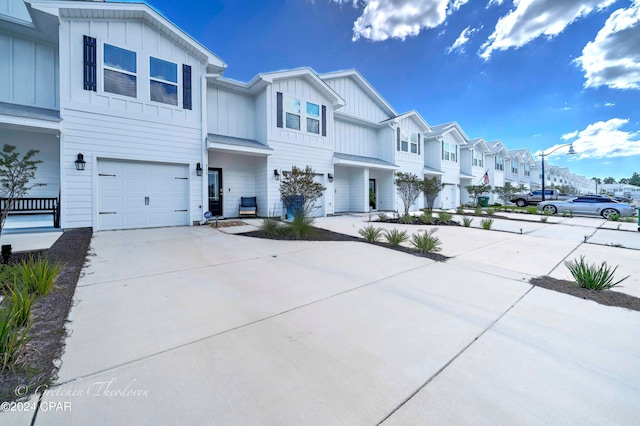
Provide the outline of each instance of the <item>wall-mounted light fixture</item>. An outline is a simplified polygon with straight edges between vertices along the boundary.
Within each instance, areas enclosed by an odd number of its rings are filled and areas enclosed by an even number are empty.
[[[280,179],[280,174],[278,170],[279,169],[274,169],[274,177],[276,181],[279,181]]]
[[[202,176],[203,172],[203,170],[201,166],[201,163],[198,162],[196,166],[196,172],[197,176]]]
[[[333,182],[334,178],[334,176],[330,173],[328,173],[328,180],[329,182]]]
[[[75,165],[76,170],[81,171],[85,170],[86,162],[84,159],[83,155],[82,153],[78,153],[77,156],[77,158],[74,163]]]

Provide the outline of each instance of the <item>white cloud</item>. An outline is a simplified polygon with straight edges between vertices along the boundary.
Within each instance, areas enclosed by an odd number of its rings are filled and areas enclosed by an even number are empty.
[[[553,37],[559,34],[570,24],[576,20],[586,16],[596,10],[600,10],[612,4],[617,0],[514,0],[514,8],[506,15],[500,18],[493,32],[485,44],[481,47],[480,56],[487,61],[494,51],[521,47],[541,36]]]
[[[586,77],[585,87],[594,87],[605,86],[618,89],[640,89],[640,0],[635,0],[629,8],[616,10],[610,16],[593,41],[587,43],[582,52],[582,56],[574,61],[581,65]]]
[[[476,28],[472,29],[468,27],[463,30],[459,36],[455,41],[452,46],[450,46],[447,50],[448,53],[453,53],[451,52],[457,51],[461,53],[464,52],[464,46],[469,40],[472,35],[484,27],[481,26],[480,28]]]
[[[424,29],[435,28],[444,23],[448,15],[464,5],[470,0],[343,0],[331,0],[339,5],[350,3],[356,8],[363,7],[362,14],[354,21],[352,41],[356,41],[362,38],[374,41],[382,41],[392,38],[404,40],[408,37],[417,35]]]
[[[590,158],[599,158],[622,157],[640,155],[640,132],[628,132],[620,129],[629,122],[629,119],[614,118],[607,121],[600,121],[589,125],[583,130],[565,134],[561,137],[565,141],[573,143],[574,147],[578,154],[577,159]]]
[[[608,102],[603,105],[606,107],[611,107],[615,106],[615,103]]]
[[[487,5],[486,8],[488,8],[495,5],[497,6],[502,5],[502,4],[504,0],[490,0]]]

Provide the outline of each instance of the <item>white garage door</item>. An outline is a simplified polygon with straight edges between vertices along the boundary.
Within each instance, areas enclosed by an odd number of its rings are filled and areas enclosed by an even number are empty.
[[[98,229],[103,230],[188,225],[189,221],[188,204],[188,166],[182,165],[111,160],[98,160]]]

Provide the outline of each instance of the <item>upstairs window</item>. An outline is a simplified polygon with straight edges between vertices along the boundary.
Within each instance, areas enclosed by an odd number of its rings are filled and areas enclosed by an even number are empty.
[[[300,100],[295,98],[285,97],[285,124],[286,128],[297,130],[300,130],[300,117],[301,113],[300,104]]]
[[[473,166],[482,167],[483,167],[483,153],[480,151],[475,151],[474,149],[473,154]]]
[[[526,164],[525,163],[524,170],[524,175],[526,176],[530,176],[530,165]]]
[[[178,91],[177,64],[162,60],[154,57],[150,57],[150,101],[158,102],[178,106]]]
[[[442,144],[442,159],[448,161],[457,162],[457,145],[444,142]]]
[[[130,97],[137,97],[137,58],[136,52],[131,51],[114,46],[106,44],[104,46],[104,91],[107,92]]]
[[[516,174],[517,176],[518,172],[518,164],[516,163],[512,163],[511,168],[511,170],[512,174]]]
[[[418,134],[416,133],[411,133],[410,138],[410,145],[411,153],[416,154],[418,154]]]
[[[306,104],[306,120],[307,132],[318,134],[320,133],[320,105],[308,102]]]
[[[504,171],[504,159],[501,157],[496,157],[495,162],[495,169]]]
[[[408,136],[405,132],[401,132],[401,151],[405,152],[409,152],[409,140]]]

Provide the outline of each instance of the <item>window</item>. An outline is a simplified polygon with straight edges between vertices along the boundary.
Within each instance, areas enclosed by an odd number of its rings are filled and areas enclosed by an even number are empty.
[[[320,133],[320,106],[314,103],[306,102],[306,112],[307,116],[306,118],[307,132],[318,134]]]
[[[409,150],[409,147],[408,136],[405,132],[401,132],[401,151],[406,152],[410,151]]]
[[[518,164],[512,162],[511,166],[511,170],[512,174],[518,175]]]
[[[482,167],[483,167],[483,152],[474,150],[473,153],[473,166]]]
[[[448,161],[457,162],[457,145],[444,142],[442,144],[442,159]]]
[[[177,64],[162,60],[154,57],[150,57],[150,97],[151,101],[163,103],[178,106]]]
[[[137,97],[137,70],[136,53],[128,50],[105,44],[104,49],[104,91],[107,92],[130,97]]]
[[[524,170],[524,175],[526,176],[530,176],[530,165],[526,164],[525,163]]]
[[[286,128],[297,130],[300,130],[300,114],[301,116],[300,107],[300,100],[293,98],[285,97],[285,122]]]
[[[418,154],[418,137],[417,133],[411,133],[410,138],[411,146],[410,144],[411,153],[416,154]]]
[[[501,157],[496,157],[495,164],[495,169],[498,170],[504,170],[504,159]]]

